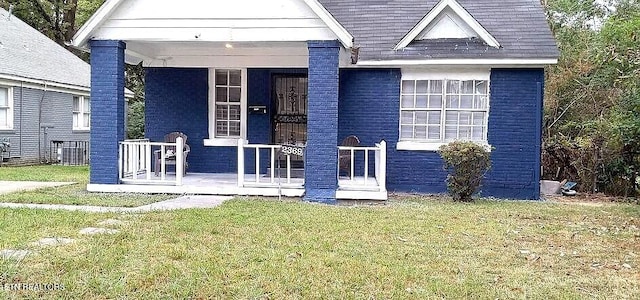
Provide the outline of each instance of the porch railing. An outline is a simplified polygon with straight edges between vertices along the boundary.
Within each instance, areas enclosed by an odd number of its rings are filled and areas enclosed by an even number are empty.
[[[168,153],[168,149],[184,149],[184,142],[182,138],[178,137],[175,143],[159,142],[152,142],[147,139],[127,140],[120,142],[119,157],[119,172],[121,181],[127,183],[146,183],[161,184],[182,185],[184,170],[184,164],[183,151],[173,151],[175,154],[175,166],[175,176],[166,176]],[[159,176],[155,175],[151,165],[156,165],[154,160],[156,157],[156,153],[159,160],[158,171]]]
[[[374,147],[348,146],[337,146],[339,156],[338,167],[339,176],[341,170],[341,163],[348,162],[348,174],[347,179],[339,177],[339,187],[349,189],[369,189],[382,191],[386,191],[386,143],[383,139],[380,143],[376,143]],[[374,158],[374,178],[369,175],[371,169],[370,162],[371,152],[373,152]],[[362,153],[363,160],[356,159]]]
[[[286,159],[286,167],[285,174],[280,174],[281,166],[277,165],[277,161],[280,156],[281,145],[249,144],[245,139],[239,139],[237,147],[238,159],[238,187],[275,187],[279,186],[289,188],[302,188],[304,185],[304,180],[301,178],[292,178],[292,168],[291,157],[288,155],[281,156]],[[254,157],[255,168],[252,173],[247,174],[245,171],[245,158],[253,153]],[[268,152],[269,155],[267,172],[261,172],[264,166],[261,159],[261,152]],[[253,149],[253,151],[248,150]]]

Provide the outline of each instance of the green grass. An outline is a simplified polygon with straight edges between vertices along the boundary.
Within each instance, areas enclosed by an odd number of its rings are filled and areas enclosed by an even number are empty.
[[[39,166],[15,167],[4,167],[0,168],[0,180],[15,181],[45,181],[68,182],[76,182],[76,184],[50,188],[46,188],[35,190],[18,192],[0,195],[0,202],[23,203],[50,204],[87,205],[133,207],[139,206],[173,198],[176,196],[159,194],[155,195],[147,194],[113,193],[90,193],[86,191],[86,185],[88,181],[89,171],[88,166],[71,166],[41,165]]]
[[[232,200],[215,209],[147,213],[140,215],[111,215],[0,209],[0,240],[3,247],[20,248],[41,237],[58,233],[80,239],[75,244],[42,249],[19,263],[0,261],[1,270],[7,270],[4,282],[63,283],[65,290],[45,292],[0,292],[0,297],[82,298],[86,299],[129,298],[161,299],[170,298],[271,298],[275,299],[340,298],[356,299],[371,298],[532,298],[537,299],[640,298],[640,205],[611,204],[600,207],[548,203],[483,201],[473,204],[452,203],[435,199],[415,198],[390,201],[388,205],[367,207],[326,206],[298,202],[255,199]],[[128,221],[119,234],[89,237],[77,236],[77,231],[109,216]]]

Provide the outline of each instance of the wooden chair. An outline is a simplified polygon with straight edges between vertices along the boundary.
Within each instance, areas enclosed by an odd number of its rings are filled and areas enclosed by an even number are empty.
[[[181,132],[172,132],[164,136],[164,143],[175,143],[177,138],[180,137],[183,139],[184,147],[183,152],[184,174],[186,174],[188,166],[187,158],[190,151],[190,147],[187,143],[187,135]],[[176,146],[165,146],[165,165],[176,165]],[[161,150],[154,150],[155,164],[155,175],[158,176],[161,168],[162,154]]]
[[[347,176],[351,176],[351,150],[339,150],[339,171],[343,170],[347,172]],[[347,137],[342,141],[341,146],[355,147],[360,145],[360,141],[358,137],[353,135]]]

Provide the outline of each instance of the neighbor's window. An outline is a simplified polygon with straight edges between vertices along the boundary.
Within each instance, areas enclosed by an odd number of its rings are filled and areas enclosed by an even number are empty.
[[[12,88],[6,87],[0,87],[0,129],[13,129],[13,101]]]
[[[469,140],[483,142],[487,141],[488,93],[488,80],[467,80],[445,79],[443,80],[403,80],[401,89],[400,110],[400,141],[406,141],[444,143],[454,140]]]
[[[214,96],[215,102],[215,138],[234,137],[239,138],[241,135],[241,118],[242,110],[241,99],[242,85],[241,70],[219,69],[215,69],[215,84]]]
[[[90,98],[86,96],[73,96],[73,130],[88,130],[90,127]]]

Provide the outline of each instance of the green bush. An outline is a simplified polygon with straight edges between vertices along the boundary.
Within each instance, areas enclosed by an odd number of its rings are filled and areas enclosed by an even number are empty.
[[[449,193],[455,201],[469,202],[473,201],[471,196],[478,191],[485,173],[489,170],[491,164],[490,159],[490,153],[484,147],[469,141],[455,141],[445,145],[441,146],[438,152],[444,161],[444,169],[449,172],[446,180]]]

